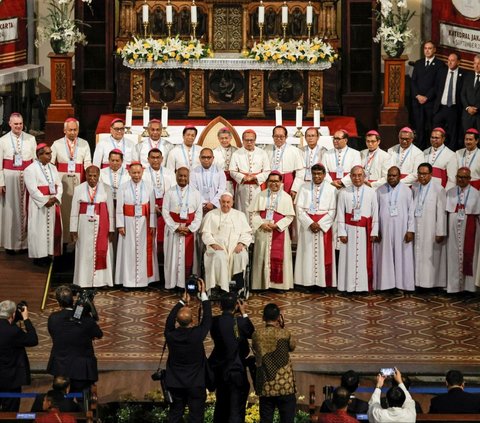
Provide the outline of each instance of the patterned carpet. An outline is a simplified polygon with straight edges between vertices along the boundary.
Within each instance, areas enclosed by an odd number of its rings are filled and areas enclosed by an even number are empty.
[[[248,301],[249,313],[255,325],[261,325],[261,311],[267,302],[276,302],[283,311],[287,328],[291,330],[297,341],[297,347],[292,357],[296,369],[305,371],[336,372],[352,368],[362,371],[375,371],[379,368],[397,365],[408,372],[438,373],[454,366],[467,372],[473,372],[480,364],[480,349],[478,340],[480,333],[480,298],[475,296],[448,296],[442,293],[406,294],[401,292],[364,295],[346,295],[335,292],[318,292],[292,291],[284,293],[262,292],[253,294]],[[95,343],[100,370],[115,370],[152,369],[159,358],[163,342],[162,334],[166,317],[178,298],[177,294],[155,289],[144,291],[124,292],[116,289],[97,293],[95,300],[105,337]],[[45,312],[30,314],[40,336],[40,346],[28,349],[32,367],[37,370],[45,369],[51,345],[46,326],[47,317],[57,306],[51,293]],[[211,340],[207,338],[207,349],[211,350]],[[219,312],[215,303],[214,314]]]

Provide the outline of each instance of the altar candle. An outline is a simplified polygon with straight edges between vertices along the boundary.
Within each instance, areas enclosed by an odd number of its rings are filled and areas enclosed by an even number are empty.
[[[163,129],[168,127],[168,108],[166,104],[163,105],[161,112],[161,121]]]
[[[142,22],[144,23],[148,23],[149,19],[149,7],[147,3],[144,3],[142,6]]]
[[[147,103],[143,109],[143,127],[146,128],[147,128],[150,120],[150,109]]]
[[[313,21],[313,8],[310,2],[308,3],[306,10],[306,21],[307,25],[311,25]]]
[[[302,125],[303,114],[303,110],[301,106],[299,104],[296,109],[296,127],[298,128],[302,128],[303,124]]]
[[[276,126],[281,126],[283,121],[282,114],[282,109],[278,103],[277,106],[275,109],[275,116]]]
[[[314,121],[313,126],[318,129],[320,126],[321,112],[320,108],[316,107],[314,109]]]
[[[261,1],[259,6],[258,9],[258,23],[260,24],[264,24],[265,16],[265,8],[262,1]]]
[[[172,6],[171,4],[167,4],[166,7],[166,20],[167,24],[171,24],[173,21],[173,13]]]
[[[197,7],[194,2],[191,7],[191,23],[197,23]]]
[[[287,23],[288,25],[288,7],[286,3],[287,2],[284,2],[282,8],[282,24],[286,25]]]
[[[131,104],[130,102],[126,109],[125,124],[125,125],[127,128],[131,128],[132,126],[132,111]]]

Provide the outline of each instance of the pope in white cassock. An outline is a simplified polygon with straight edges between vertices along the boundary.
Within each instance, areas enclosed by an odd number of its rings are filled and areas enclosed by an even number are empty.
[[[115,212],[110,188],[99,181],[100,169],[95,166],[91,166],[86,169],[86,177],[87,181],[77,186],[74,191],[70,219],[70,236],[75,245],[75,263],[73,283],[84,288],[88,288],[108,286],[113,286],[112,256],[113,252],[112,243],[115,227]]]
[[[266,181],[270,171],[270,165],[268,157],[264,150],[255,146],[256,138],[256,132],[248,128],[242,135],[243,147],[234,152],[230,164],[230,173],[232,177],[237,183],[235,205],[236,209],[245,213],[250,225],[252,225],[252,215],[248,211],[249,206],[256,196],[261,190],[260,185]]]
[[[29,257],[37,259],[52,256],[58,256],[62,254],[62,226],[60,206],[62,195],[62,184],[56,168],[50,163],[51,153],[51,148],[44,144],[38,144],[36,154],[38,159],[28,166],[25,172],[25,181],[29,196],[28,221],[28,251]]]
[[[374,130],[367,131],[365,142],[367,146],[367,149],[361,151],[362,166],[364,166],[367,182],[365,183],[375,189],[386,183],[387,172],[390,166],[391,159],[390,155],[379,147],[381,140],[379,133]]]
[[[213,151],[215,159],[215,163],[219,168],[224,170],[225,175],[226,179],[226,190],[235,196],[236,183],[231,176],[229,169],[231,160],[233,153],[237,150],[236,146],[232,145],[232,140],[233,138],[230,129],[225,127],[218,130],[217,136],[220,146],[216,147]]]
[[[309,172],[313,181],[303,184],[297,194],[295,203],[299,228],[294,277],[295,284],[305,286],[333,287],[337,285],[336,280],[336,272],[334,248],[333,227],[336,211],[336,199],[337,189],[325,180],[326,170],[322,164],[314,164]]]
[[[0,245],[9,252],[27,249],[27,191],[24,178],[25,169],[32,163],[35,157],[36,139],[23,131],[23,117],[18,113],[12,113],[9,119],[10,131],[0,138]]]
[[[457,172],[456,179],[457,185],[446,192],[446,210],[448,214],[447,265],[447,292],[452,293],[464,291],[476,292],[477,288],[475,284],[475,278],[478,272],[480,234],[478,217],[480,213],[480,196],[478,191],[469,184],[471,173],[469,169],[461,167]]]
[[[167,161],[168,153],[174,148],[173,144],[161,138],[162,125],[159,119],[152,119],[148,124],[147,130],[148,134],[148,138],[145,138],[135,146],[133,153],[133,160],[141,162],[143,167],[145,168],[149,165],[148,156],[149,152],[153,149],[157,149],[161,151],[164,163]]]
[[[133,159],[133,154],[135,147],[135,145],[133,141],[125,137],[125,122],[121,119],[117,118],[112,120],[109,137],[99,141],[95,148],[93,159],[93,164],[100,168],[104,168],[109,166],[109,154],[112,150],[117,149],[121,151],[123,155],[123,164],[128,168]]]
[[[479,138],[480,138],[479,131],[474,128],[471,128],[466,131],[464,138],[464,142],[465,148],[456,151],[457,162],[458,168],[465,167],[470,169],[471,175],[470,185],[480,191],[480,154],[478,146]]]
[[[350,172],[351,180],[353,185],[339,192],[337,207],[337,227],[340,249],[337,284],[339,291],[355,292],[366,291],[371,291],[373,287],[373,243],[377,241],[378,235],[378,204],[375,190],[365,185],[365,176],[364,169],[360,166],[354,166]]]
[[[51,163],[56,166],[63,184],[63,191],[61,208],[62,216],[62,222],[65,229],[63,242],[67,244],[70,240],[68,229],[70,225],[70,215],[74,190],[76,186],[85,181],[85,169],[91,165],[91,156],[90,147],[87,141],[78,137],[79,131],[79,122],[74,118],[68,118],[64,123],[64,132],[65,136],[55,141],[52,145],[52,156]]]
[[[155,196],[152,188],[142,180],[143,169],[140,162],[132,162],[129,171],[131,179],[120,187],[117,194],[116,217],[116,225],[119,235],[115,275],[115,284],[121,285],[125,288],[143,288],[152,282],[159,281],[159,276],[155,232],[157,221],[155,211]]]
[[[187,126],[182,130],[183,143],[174,147],[169,153],[166,167],[175,172],[178,168],[185,167],[190,170],[199,165],[200,163],[199,157],[200,155],[201,146],[194,144],[198,130],[193,126]]]
[[[374,289],[381,290],[386,290],[395,288],[410,291],[415,290],[413,245],[414,235],[414,217],[413,196],[410,188],[400,182],[400,170],[396,165],[387,170],[387,183],[379,187],[377,191],[377,197],[379,209],[379,241],[374,248]]]
[[[229,282],[235,279],[239,288],[243,287],[245,272],[248,262],[248,248],[252,240],[252,231],[247,221],[245,214],[232,208],[233,206],[233,197],[231,193],[227,192],[220,197],[220,208],[209,212],[205,217],[202,226],[202,239],[206,249],[204,256],[205,272],[205,281],[207,289],[211,289],[218,285],[223,291],[229,291]]]
[[[267,181],[268,189],[259,193],[249,207],[248,211],[253,214],[252,223],[255,238],[255,242],[252,277],[252,289],[267,289],[272,288],[286,290],[293,288],[293,267],[290,235],[288,229],[294,218],[295,213],[291,197],[281,189],[282,177],[278,171],[273,171],[269,176]]]
[[[177,185],[173,187],[165,194],[162,211],[166,226],[164,244],[166,261],[164,266],[165,276],[165,288],[170,289],[177,287],[184,288],[186,279],[200,267],[196,262],[195,245],[195,239],[196,233],[199,229],[202,221],[202,201],[200,193],[193,187],[189,183],[189,169],[184,166],[176,170],[176,177]]]
[[[428,163],[423,163],[418,168],[418,182],[412,186],[414,198],[415,233],[414,249],[415,263],[415,285],[423,288],[446,287],[446,245],[445,238],[447,234],[447,222],[445,209],[446,203],[446,194],[444,189],[439,183],[432,183],[432,166]]]

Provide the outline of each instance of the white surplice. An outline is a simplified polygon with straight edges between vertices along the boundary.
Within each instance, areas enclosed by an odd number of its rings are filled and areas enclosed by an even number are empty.
[[[367,181],[370,181],[372,188],[376,189],[387,182],[388,169],[392,166],[390,154],[378,147],[375,151],[371,152],[367,149],[362,150],[361,153],[362,166],[364,167]]]
[[[402,177],[401,182],[409,186],[417,181],[417,170],[419,165],[424,162],[424,153],[412,143],[407,149],[404,149],[398,144],[388,149],[388,152],[391,157],[391,166],[396,166],[400,168],[400,172]]]
[[[223,146],[219,146],[213,150],[214,158],[214,162],[219,168],[224,170],[227,179],[226,184],[226,191],[230,192],[233,196],[235,194],[234,185],[231,177],[229,169],[231,160],[233,154],[237,149],[237,147],[231,146],[227,148],[221,147]]]
[[[456,152],[457,165],[459,169],[461,167],[466,167],[470,169],[471,173],[471,179],[470,183],[480,190],[480,148],[475,148],[474,150],[470,151],[465,148],[458,150]]]
[[[103,139],[96,145],[93,157],[93,164],[100,168],[108,166],[109,160],[109,153],[114,149],[118,149],[122,151],[123,155],[123,166],[130,165],[133,159],[133,153],[135,146],[133,141],[125,137],[118,141],[111,136],[108,137]]]
[[[193,144],[191,148],[182,143],[181,145],[177,145],[170,151],[168,155],[168,159],[165,166],[173,171],[175,171],[181,167],[185,167],[191,170],[195,167],[200,165],[200,153],[203,147],[195,144]]]
[[[275,170],[284,175],[288,173],[294,173],[295,175],[293,182],[291,186],[291,191],[297,192],[304,181],[305,175],[303,160],[300,150],[296,147],[286,143],[280,148],[276,147],[275,144],[267,145],[264,149],[268,156],[270,164],[270,168],[273,172]]]
[[[445,188],[446,191],[455,186],[456,182],[456,173],[458,168],[457,163],[457,158],[455,153],[446,146],[443,145],[436,149],[431,147],[424,150],[425,161],[431,164],[434,169],[438,169],[441,171],[446,171],[447,176],[447,180]],[[432,180],[436,182],[441,184],[441,178],[432,175]]]
[[[351,186],[352,184],[350,176],[350,172],[353,167],[357,165],[361,165],[361,159],[360,152],[348,146],[347,146],[342,149],[337,149],[333,148],[324,153],[323,157],[324,163],[323,163],[331,180],[341,180],[341,181],[345,187]]]
[[[131,179],[129,174],[127,170],[123,167],[114,172],[111,168],[107,167],[100,170],[100,180],[104,183],[111,188],[112,193],[112,197],[115,201],[117,198],[117,193],[119,188],[123,183],[127,182]]]
[[[312,177],[311,172],[311,168],[313,165],[323,163],[323,157],[327,149],[319,144],[317,144],[315,148],[312,149],[307,145],[300,149],[300,153],[302,157],[303,161],[304,171],[304,181],[311,181]]]
[[[202,204],[212,203],[216,208],[220,208],[220,196],[226,192],[226,179],[224,171],[213,163],[207,170],[201,166],[198,166],[193,169],[190,174],[190,185],[200,192],[202,197]]]
[[[161,151],[162,155],[162,163],[164,166],[167,162],[169,152],[174,148],[173,144],[161,138],[157,141],[154,141],[149,138],[143,138],[141,142],[136,145],[133,151],[133,161],[140,161],[143,167],[145,168],[149,165],[148,158],[148,154],[151,150],[155,148]]]

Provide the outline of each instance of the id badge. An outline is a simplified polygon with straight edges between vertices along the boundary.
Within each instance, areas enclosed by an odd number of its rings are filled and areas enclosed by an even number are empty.
[[[89,218],[94,218],[95,216],[95,205],[93,204],[88,204],[87,207],[86,213]]]
[[[266,220],[271,221],[275,220],[274,219],[274,211],[270,209],[268,211],[267,209],[266,216]]]
[[[360,221],[361,219],[361,210],[359,209],[354,209],[353,212],[353,219],[351,220],[356,221]]]
[[[422,217],[423,213],[423,208],[416,208],[414,214],[415,217]]]
[[[55,184],[49,184],[49,194],[54,195],[56,194],[56,188]]]
[[[336,169],[336,178],[339,179],[343,178],[344,174],[344,171],[342,166],[338,166]]]
[[[182,208],[180,211],[180,219],[185,220],[188,218],[188,209],[186,208]]]
[[[312,176],[311,169],[309,168],[307,168],[305,172],[305,181],[310,181],[312,180]]]
[[[398,216],[398,207],[395,205],[390,205],[389,208],[390,213],[390,217],[394,217]]]
[[[117,198],[117,189],[113,187],[112,188],[112,194],[113,200],[116,200]]]
[[[69,160],[68,163],[67,169],[68,173],[75,173],[76,169],[76,164],[74,160]]]
[[[23,163],[22,156],[19,154],[14,154],[14,167],[21,167]]]
[[[156,187],[155,187],[154,191],[156,200],[157,199],[161,199],[162,197],[162,193],[160,188]]]
[[[316,208],[313,204],[311,205],[310,205],[309,209],[309,213],[311,214],[315,214],[316,210]]]
[[[457,210],[457,218],[460,222],[461,221],[465,220],[466,213],[465,212],[465,208],[462,207]]]
[[[135,208],[135,217],[140,218],[138,217],[142,217],[143,213],[142,214],[143,210],[142,205],[137,205],[136,203]]]

